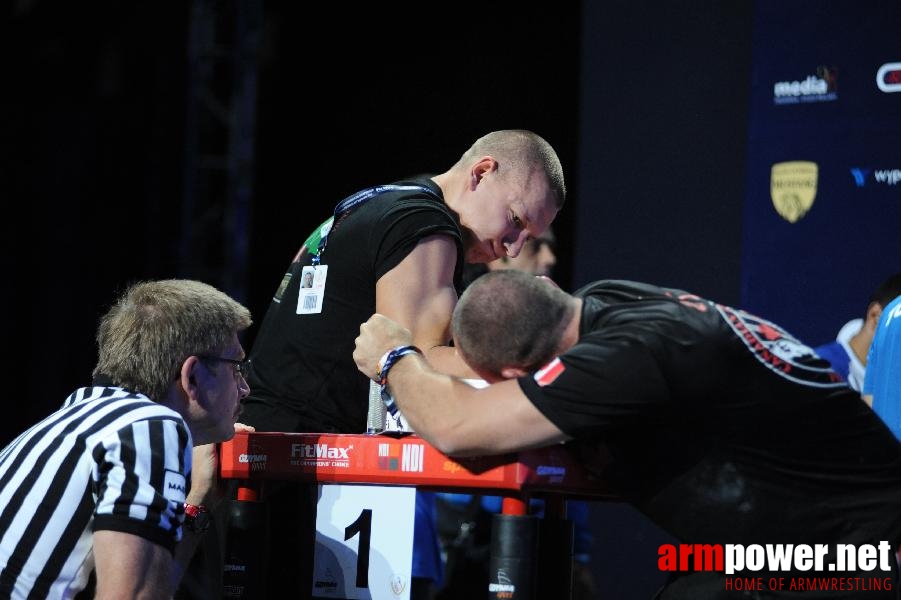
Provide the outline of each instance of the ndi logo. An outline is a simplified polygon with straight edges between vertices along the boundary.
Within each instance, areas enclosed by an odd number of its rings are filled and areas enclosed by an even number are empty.
[[[402,450],[401,471],[423,472],[424,468],[424,457],[425,453],[423,444],[404,444]]]

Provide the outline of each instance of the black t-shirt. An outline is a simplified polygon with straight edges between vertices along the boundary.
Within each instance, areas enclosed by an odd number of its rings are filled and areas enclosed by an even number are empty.
[[[901,446],[875,413],[830,370],[828,363],[777,325],[746,313],[676,290],[625,281],[600,281],[580,289],[575,295],[584,299],[579,342],[559,358],[560,363],[518,381],[533,404],[561,430],[584,443],[604,443],[613,459],[602,474],[620,494],[685,544],[870,543],[887,540],[897,549],[901,533]]]
[[[298,300],[303,282],[302,269],[311,265],[311,256],[306,254],[291,266],[265,317],[250,354],[252,360],[249,381],[251,390],[241,421],[263,430],[360,433],[365,431],[369,380],[356,369],[352,354],[360,325],[375,312],[375,290],[378,279],[400,263],[424,237],[439,234],[453,238],[458,248],[455,285],[459,288],[463,262],[462,234],[456,216],[443,203],[441,191],[431,180],[423,178],[394,184],[424,186],[434,193],[414,190],[388,191],[378,194],[337,220],[328,237],[320,262],[327,270],[321,313],[298,314]]]

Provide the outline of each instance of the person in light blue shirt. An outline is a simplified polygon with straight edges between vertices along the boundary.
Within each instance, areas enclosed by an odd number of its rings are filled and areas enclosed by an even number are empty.
[[[856,391],[861,392],[865,376],[868,352],[880,317],[885,306],[901,293],[901,272],[892,275],[883,281],[870,297],[863,318],[852,319],[842,327],[834,341],[813,348],[818,356],[827,360],[835,371]]]
[[[901,295],[885,306],[880,319],[869,352],[866,372],[863,389],[864,398],[888,426],[897,438],[901,441]]]

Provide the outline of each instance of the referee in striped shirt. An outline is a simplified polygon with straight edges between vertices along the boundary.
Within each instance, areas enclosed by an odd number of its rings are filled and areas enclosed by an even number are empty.
[[[245,355],[237,334],[251,325],[250,311],[229,296],[202,282],[172,279],[132,284],[102,319],[97,334],[99,353],[92,386],[73,391],[58,411],[31,427],[0,452],[0,598],[62,599],[75,597],[93,578],[97,598],[170,598],[199,540],[205,520],[205,504],[215,501],[216,443],[233,437],[241,399],[248,394]]]

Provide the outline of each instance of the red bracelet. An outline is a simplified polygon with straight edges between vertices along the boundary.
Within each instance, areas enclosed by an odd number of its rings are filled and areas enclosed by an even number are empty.
[[[211,521],[210,515],[204,505],[195,505],[184,502],[184,511],[185,515],[184,524],[186,528],[195,533],[203,533],[209,528]]]

